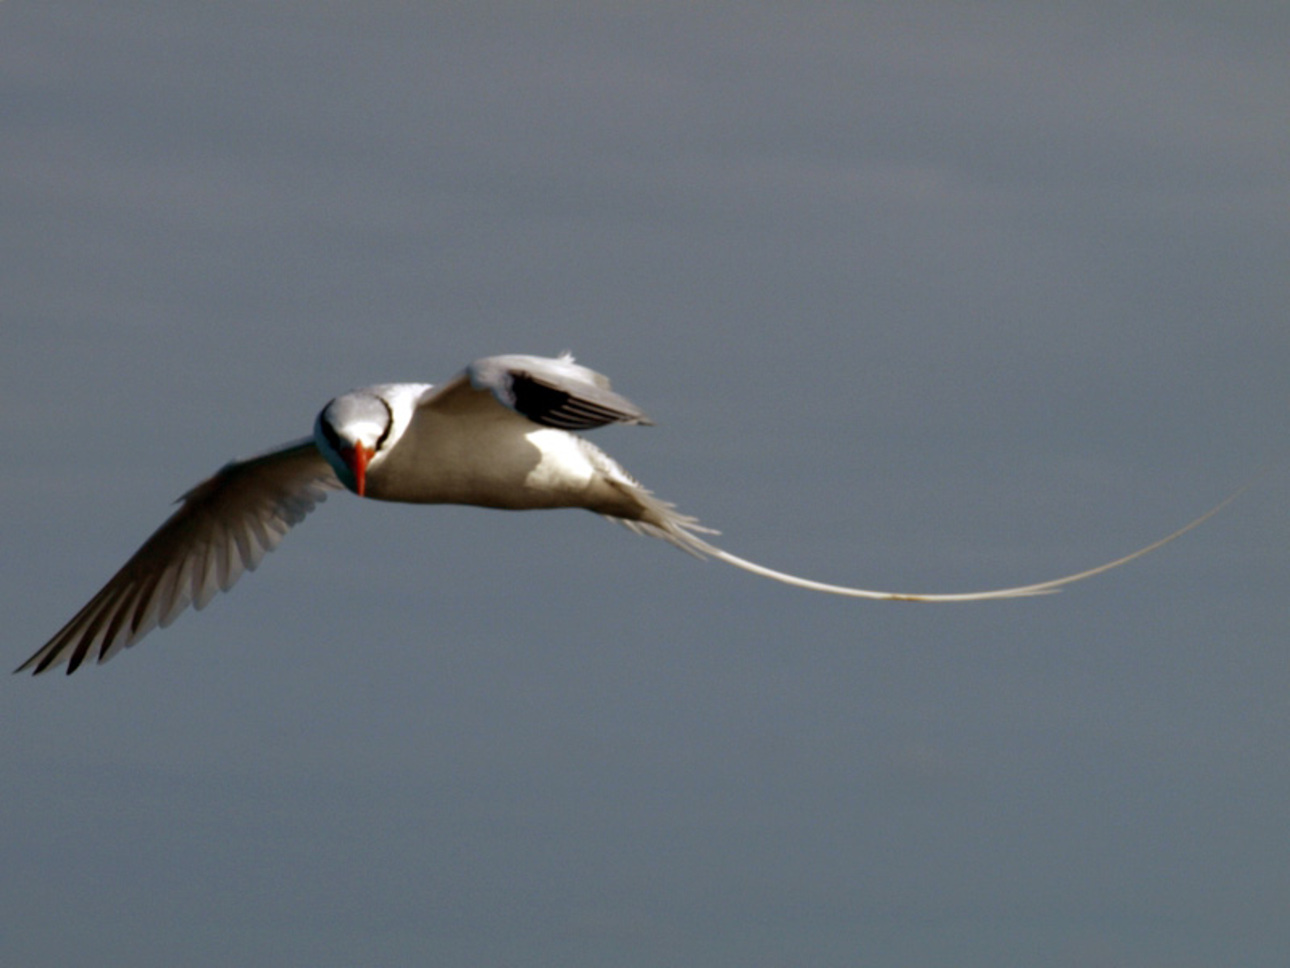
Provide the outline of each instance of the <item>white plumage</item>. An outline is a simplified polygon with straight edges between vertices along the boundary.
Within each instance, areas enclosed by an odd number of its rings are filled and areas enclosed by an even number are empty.
[[[655,497],[598,447],[573,433],[611,423],[650,424],[639,408],[613,391],[607,379],[564,355],[557,358],[511,355],[482,358],[445,385],[385,384],[353,391],[331,401],[318,416],[314,435],[249,459],[232,462],[182,496],[179,508],[66,626],[16,670],[39,673],[66,662],[69,675],[90,657],[102,663],[192,606],[199,609],[259,561],[332,490],[343,488],[372,499],[418,503],[456,503],[508,509],[575,507],[602,513],[638,532],[660,537],[699,557],[713,557],[756,574],[810,590],[869,599],[927,602],[962,602],[1044,594],[1138,558],[1202,523],[1241,492],[1164,538],[1114,561],[1051,581],[991,591],[950,594],[910,594],[875,591],[818,582],[766,568],[719,549],[698,535],[714,533]]]

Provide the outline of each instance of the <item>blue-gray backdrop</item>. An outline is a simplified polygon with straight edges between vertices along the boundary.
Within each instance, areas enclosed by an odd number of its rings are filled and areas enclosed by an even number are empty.
[[[731,551],[817,578],[906,591],[956,591],[1045,579],[1113,557],[1174,529],[1285,451],[1290,293],[1290,9],[1279,3],[477,3],[7,3],[0,5],[2,603],[10,668],[43,643],[168,513],[169,502],[224,461],[305,434],[328,397],[358,384],[446,378],[480,354],[572,350],[655,417],[658,426],[599,431],[595,439],[661,495],[719,529]],[[811,595],[684,555],[577,511],[534,514],[385,506],[336,495],[235,591],[101,668],[3,683],[0,724],[0,962],[12,966],[263,965],[1146,966],[1284,966],[1290,954],[1286,467],[1209,524],[1150,558],[1047,599],[958,606],[883,605]]]

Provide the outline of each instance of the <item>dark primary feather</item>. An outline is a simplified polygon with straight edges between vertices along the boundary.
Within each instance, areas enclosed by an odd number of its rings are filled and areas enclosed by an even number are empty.
[[[638,409],[616,394],[592,387],[578,395],[529,373],[520,371],[511,374],[511,393],[515,410],[538,424],[568,430],[582,430],[591,429],[615,422],[644,423],[649,422]]]
[[[466,372],[472,387],[489,390],[501,402],[528,419],[541,425],[569,430],[586,430],[617,422],[648,425],[652,423],[637,406],[611,389],[609,382],[603,375],[575,363],[571,355],[553,359],[514,354],[482,358],[473,362]]]

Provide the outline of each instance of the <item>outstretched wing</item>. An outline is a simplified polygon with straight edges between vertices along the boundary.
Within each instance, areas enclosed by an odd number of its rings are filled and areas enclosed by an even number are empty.
[[[513,354],[484,358],[476,361],[467,368],[465,375],[472,389],[489,391],[499,402],[532,421],[544,426],[575,431],[595,428],[611,423],[648,424],[652,423],[636,405],[611,390],[608,378],[576,363],[571,355],[551,358]]]
[[[340,483],[310,437],[256,457],[232,462],[185,494],[178,509],[68,624],[15,671],[33,670],[34,675],[67,661],[69,675],[91,656],[101,663],[139,640],[156,626],[166,627],[190,605],[201,610],[217,591],[227,591],[246,570],[254,570],[266,553],[276,547],[289,528],[300,521]]]

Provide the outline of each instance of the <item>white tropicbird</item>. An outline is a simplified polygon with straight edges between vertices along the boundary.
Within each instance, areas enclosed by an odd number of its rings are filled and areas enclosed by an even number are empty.
[[[166,627],[190,605],[200,609],[258,563],[332,489],[346,488],[362,497],[398,502],[463,504],[513,510],[570,507],[587,509],[618,521],[637,532],[657,536],[699,557],[712,557],[767,578],[815,591],[869,599],[920,602],[963,602],[1044,594],[1126,563],[1164,545],[1200,524],[1237,496],[1240,491],[1170,535],[1108,563],[1051,581],[989,591],[943,594],[890,593],[822,583],[779,572],[728,553],[697,536],[711,531],[657,498],[593,444],[572,432],[615,423],[650,424],[640,409],[610,389],[609,381],[565,354],[556,359],[512,354],[479,359],[446,385],[383,384],[349,392],[332,400],[319,414],[313,435],[252,458],[234,461],[183,495],[180,507],[58,633],[16,670],[41,673],[66,661],[68,675],[91,656],[102,663],[158,626]]]

